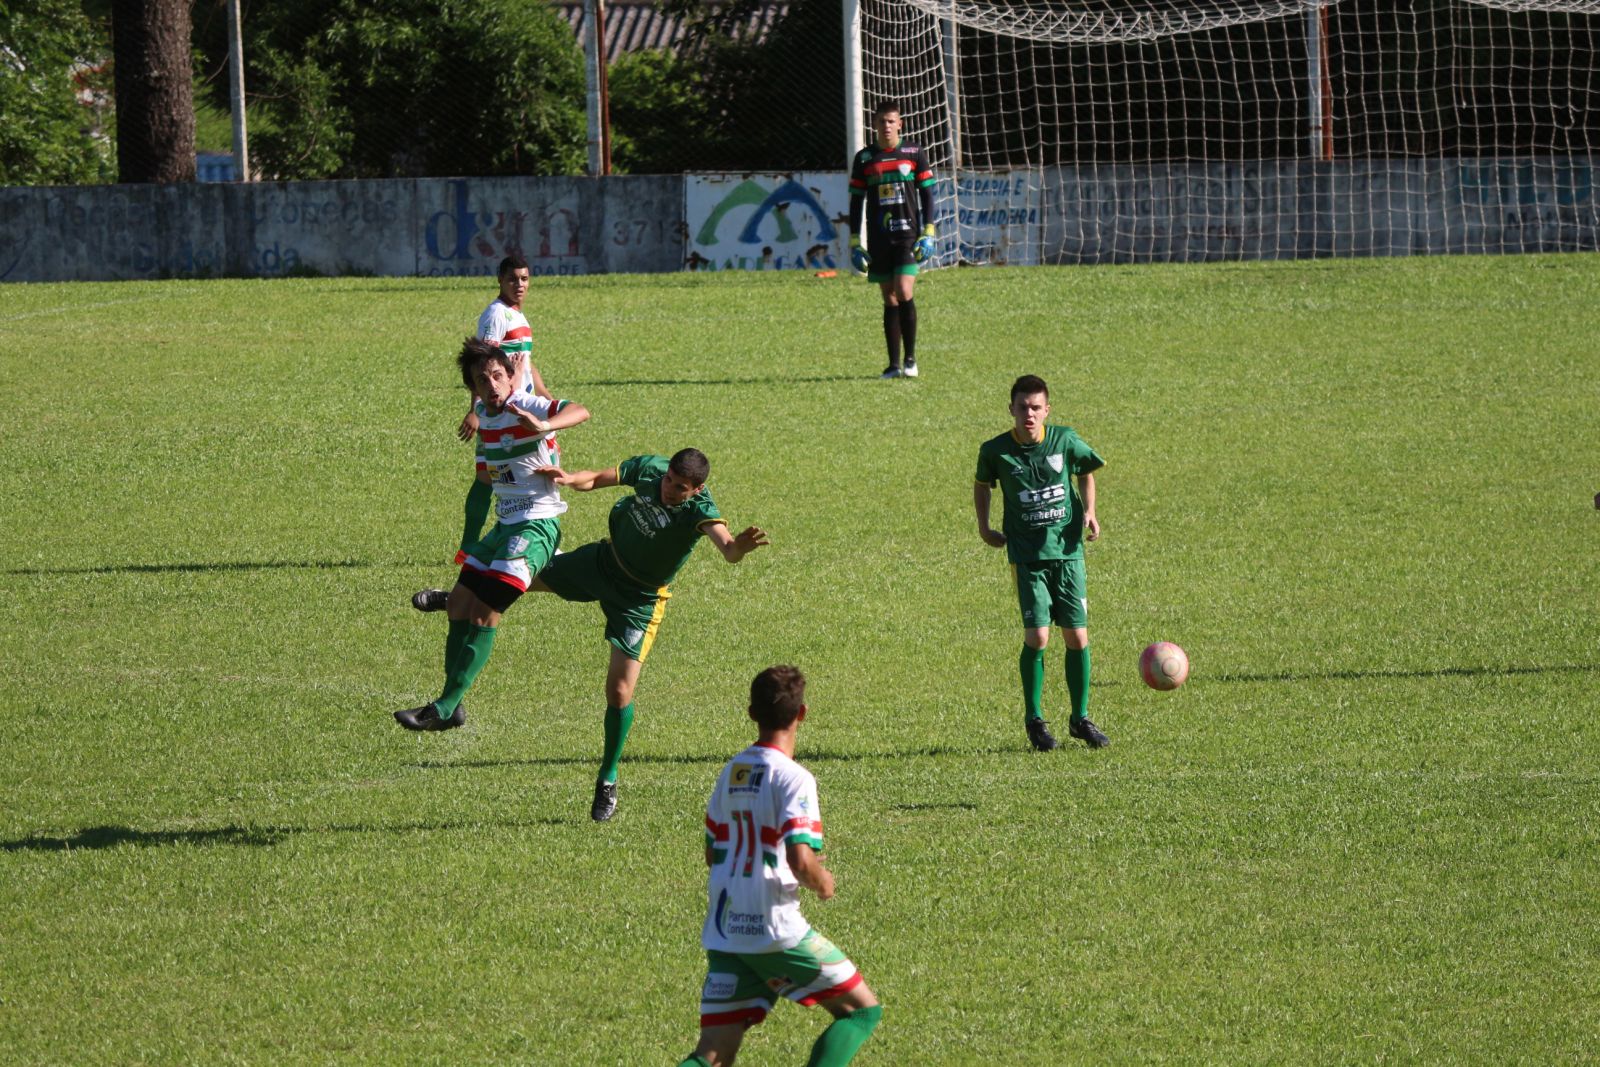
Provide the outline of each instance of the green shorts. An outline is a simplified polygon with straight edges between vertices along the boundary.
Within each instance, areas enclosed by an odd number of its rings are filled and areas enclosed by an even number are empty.
[[[702,993],[700,1026],[706,1027],[741,1023],[747,1027],[760,1023],[780,995],[807,1007],[847,992],[863,982],[858,970],[840,949],[813,929],[793,948],[768,953],[739,954],[707,950],[707,974]]]
[[[1067,629],[1085,628],[1087,624],[1086,578],[1084,560],[1076,559],[1013,564],[1013,576],[1024,627],[1030,629],[1047,628],[1053,623]]]
[[[553,556],[560,540],[559,520],[553,517],[507,524],[496,522],[482,538],[465,549],[465,568],[509,584],[520,592],[526,590],[531,575],[539,572]]]
[[[587,544],[571,552],[552,558],[538,574],[539,579],[555,594],[569,601],[599,603],[606,621],[605,639],[629,657],[642,663],[653,645],[670,593],[666,585],[653,590],[642,587],[622,574],[616,563],[610,542],[604,540]]]

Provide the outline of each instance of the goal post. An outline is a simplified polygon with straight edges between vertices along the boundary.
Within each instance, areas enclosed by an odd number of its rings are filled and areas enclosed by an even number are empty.
[[[1183,261],[1357,255],[1600,249],[1594,167],[1600,164],[1600,0],[1158,0],[847,0],[847,34],[861,62],[846,104],[852,137],[864,137],[873,103],[890,98],[901,104],[907,140],[924,148],[938,178],[939,265]]]

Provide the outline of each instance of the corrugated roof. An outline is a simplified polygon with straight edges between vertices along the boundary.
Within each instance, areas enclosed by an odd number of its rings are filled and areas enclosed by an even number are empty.
[[[605,4],[604,14],[607,63],[613,62],[625,53],[649,49],[675,49],[680,46],[685,32],[682,18],[663,11],[647,0],[614,0]],[[759,41],[788,13],[789,0],[768,0],[754,10],[738,35],[741,39],[752,36]],[[581,0],[557,0],[559,9],[581,43],[585,32],[584,6]]]

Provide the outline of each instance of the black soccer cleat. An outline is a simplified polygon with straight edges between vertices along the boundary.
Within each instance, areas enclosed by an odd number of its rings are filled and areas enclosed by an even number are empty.
[[[466,720],[464,704],[459,704],[453,714],[447,718],[441,718],[435,705],[431,702],[423,706],[395,712],[394,717],[398,723],[408,730],[419,731],[444,731],[462,726]]]
[[[890,364],[880,375],[880,379],[885,380],[895,379],[902,377],[902,369],[897,365]]]
[[[1025,718],[1025,725],[1029,741],[1035,749],[1042,752],[1052,750],[1058,747],[1058,741],[1048,729],[1047,721],[1041,718]]]
[[[1071,720],[1069,724],[1069,733],[1072,737],[1084,741],[1090,748],[1102,748],[1110,744],[1109,740],[1103,732],[1091,721],[1086,718]]]
[[[447,591],[440,589],[430,588],[421,590],[414,594],[411,599],[412,606],[420,612],[428,613],[446,610],[449,595]]]
[[[602,822],[610,820],[615,812],[617,805],[617,787],[615,782],[597,781],[591,808],[591,819],[598,822]]]

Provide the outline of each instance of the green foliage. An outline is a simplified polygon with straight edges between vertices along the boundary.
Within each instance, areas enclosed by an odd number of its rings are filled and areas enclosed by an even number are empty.
[[[643,50],[625,54],[610,65],[608,74],[613,166],[618,173],[673,173],[690,168],[696,146],[703,144],[709,127],[710,102],[700,78],[701,66],[664,50]]]
[[[812,679],[799,756],[818,776],[838,897],[804,912],[857,962],[887,1008],[861,1067],[1128,1063],[1588,1063],[1600,1060],[1595,888],[1600,882],[1600,647],[1594,331],[1600,255],[938,271],[917,281],[922,378],[884,383],[877,287],[792,273],[537,279],[527,301],[543,377],[595,418],[560,435],[567,464],[589,468],[692,443],[711,456],[714,499],[736,527],[759,523],[773,544],[734,567],[702,545],[679,579],[642,678],[614,823],[589,823],[607,653],[598,609],[532,593],[511,608],[459,732],[407,735],[388,717],[438,686],[443,621],[409,609],[411,590],[447,581],[473,452],[453,437],[465,400],[450,354],[495,290],[491,279],[364,279],[24,285],[0,289],[0,691],[6,695],[0,803],[0,1046],[8,1063],[675,1064],[692,1046],[703,966],[702,808],[720,762],[753,738],[743,710],[756,668],[797,661]],[[1005,429],[1008,384],[1029,370],[1050,382],[1054,413],[1106,456],[1088,568],[1094,716],[1113,746],[1032,754],[1021,729],[1016,663],[1021,631],[1003,557],[975,537],[970,486],[978,441]],[[826,1017],[785,1003],[749,1035],[744,1063],[800,1064]],[[1182,690],[1156,695],[1137,681],[1138,649],[1161,637],[1187,648],[1194,671]],[[84,375],[40,374],[41,355],[82,346],[86,311],[118,352]],[[601,537],[615,490],[568,495],[567,548]],[[1046,713],[1065,702],[1059,634],[1047,652]]]
[[[623,57],[610,67],[610,102],[616,159],[632,173],[672,173],[693,169],[841,169],[845,167],[842,86],[841,9],[836,0],[797,0],[762,38],[750,29],[750,19],[761,7],[752,2],[721,6],[685,0],[668,7],[686,20],[682,58],[643,53]]]
[[[74,0],[27,0],[0,6],[0,185],[86,184],[115,181],[114,131],[108,127],[110,109],[79,102],[78,92],[89,92],[102,101],[110,96],[109,46],[103,23],[92,21]]]
[[[280,178],[344,178],[424,175],[561,174],[582,170],[585,147],[582,60],[569,28],[551,6],[508,0],[459,0],[448,5],[416,0],[344,0],[328,6],[319,0],[288,0],[256,8],[245,24],[245,50],[252,119],[252,158],[267,174]],[[226,60],[220,20],[210,19],[199,34],[212,65]],[[227,100],[225,79],[213,79],[212,91],[220,102]]]

